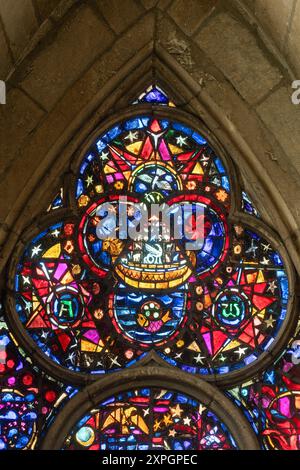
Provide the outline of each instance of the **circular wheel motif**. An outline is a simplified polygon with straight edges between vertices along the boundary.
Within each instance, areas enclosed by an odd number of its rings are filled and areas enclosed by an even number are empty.
[[[212,314],[218,324],[226,330],[230,328],[235,329],[240,328],[243,323],[248,319],[251,314],[251,305],[249,300],[245,294],[237,289],[233,288],[230,290],[228,289],[222,292],[220,292],[216,298],[212,308]]]
[[[53,325],[55,327],[62,329],[67,329],[70,327],[74,327],[79,324],[84,313],[83,302],[83,298],[79,295],[78,290],[70,285],[71,286],[61,286],[57,288],[56,292],[51,293],[47,300],[47,311],[50,321]]]

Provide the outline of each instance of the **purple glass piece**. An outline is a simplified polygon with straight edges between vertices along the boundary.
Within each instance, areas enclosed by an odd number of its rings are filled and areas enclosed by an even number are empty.
[[[146,94],[142,101],[144,101],[150,103],[168,104],[168,100],[169,101],[166,95],[164,95],[161,91],[156,88],[153,88],[151,91]]]

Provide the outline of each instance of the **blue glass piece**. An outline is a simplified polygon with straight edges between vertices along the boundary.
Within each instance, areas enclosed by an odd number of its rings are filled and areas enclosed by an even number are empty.
[[[228,192],[230,191],[230,187],[229,178],[226,176],[222,176],[221,181],[222,181],[222,185],[226,190]]]
[[[201,145],[205,145],[207,144],[207,140],[199,134],[197,132],[193,132],[192,134],[192,138],[199,144]]]
[[[142,129],[146,128],[149,124],[150,118],[146,117],[138,117],[129,120],[125,122],[124,127],[124,129],[129,131],[132,130]]]
[[[157,85],[151,85],[139,96],[137,100],[136,100],[131,104],[146,103],[155,104],[159,105],[168,106],[166,105],[174,106],[174,104],[170,102],[170,100],[167,94]]]
[[[84,191],[84,187],[83,182],[81,179],[78,179],[77,182],[76,197],[77,199],[82,195]]]
[[[161,91],[156,88],[153,88],[150,92],[149,91],[141,101],[144,101],[150,103],[164,104],[168,104],[169,100],[165,94]]]
[[[165,337],[168,338],[180,324],[184,318],[186,297],[186,293],[177,292],[166,295],[150,295],[144,294],[128,293],[124,290],[119,288],[115,298],[115,316],[119,326],[128,337],[144,343],[154,343],[162,341]]]
[[[247,213],[255,216],[260,219],[260,215],[255,207],[248,194],[244,191],[242,191],[242,210]]]
[[[226,173],[225,167],[224,166],[220,158],[218,157],[216,157],[214,161],[215,164],[220,174],[221,173]]]

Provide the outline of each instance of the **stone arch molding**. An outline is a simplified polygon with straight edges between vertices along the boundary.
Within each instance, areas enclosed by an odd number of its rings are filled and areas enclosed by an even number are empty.
[[[95,130],[110,125],[108,123],[134,112],[132,108],[128,109],[128,105],[139,92],[155,79],[175,98],[178,105],[178,116],[183,116],[187,111],[191,125],[202,127],[213,142],[222,142],[222,146],[240,170],[248,190],[265,218],[274,228],[274,234],[263,226],[260,230],[273,240],[277,240],[276,230],[284,242],[275,244],[283,254],[286,248],[296,267],[300,266],[298,244],[298,223],[289,201],[283,192],[283,185],[293,187],[293,180],[287,185],[287,176],[284,168],[272,160],[270,166],[263,158],[265,154],[255,152],[254,144],[257,140],[263,149],[275,147],[274,140],[265,129],[232,87],[222,88],[214,87],[216,80],[208,71],[209,67],[200,58],[195,73],[193,51],[187,42],[173,41],[171,34],[171,47],[169,41],[149,41],[115,74],[93,89],[94,94],[89,95],[77,114],[72,110],[70,121],[65,126],[55,141],[42,156],[30,177],[26,179],[2,225],[3,250],[1,264],[3,268],[19,240],[19,247],[25,243],[24,228],[36,225],[38,230],[44,224],[40,219],[41,205],[46,208],[59,176],[66,171],[69,163]],[[62,110],[70,103],[70,99],[81,101],[76,84],[44,118],[43,124],[35,131],[30,148],[33,153],[35,140],[45,136],[51,129],[56,119],[61,119]],[[261,366],[269,362],[287,342],[289,335],[294,327],[296,303],[293,293],[291,304],[288,325],[277,344],[276,351],[272,350],[262,362]],[[26,347],[50,373],[55,373],[50,365],[41,356],[35,345],[26,341]],[[85,76],[80,86],[87,90],[94,85],[91,76]],[[294,284],[293,267],[285,254],[291,283]],[[141,105],[139,109],[146,112],[159,112],[154,107]],[[230,383],[242,380],[243,376],[232,375]],[[12,309],[12,297],[9,293],[8,308]],[[224,92],[228,93],[230,105],[224,100]],[[18,329],[13,314],[10,323]],[[70,380],[77,383],[76,377],[70,373]],[[21,329],[19,333],[20,341],[25,340]],[[79,383],[86,383],[91,378],[85,377]],[[233,111],[238,106],[238,115]],[[8,292],[13,288],[10,282]],[[149,15],[149,22],[154,19]],[[248,376],[253,369],[249,368]],[[62,371],[59,376],[64,376]]]
[[[259,450],[259,445],[250,425],[240,411],[216,388],[197,377],[192,377],[185,373],[179,372],[174,375],[173,371],[168,368],[148,365],[141,369],[121,372],[116,375],[104,378],[80,391],[65,407],[50,428],[41,445],[41,450],[59,450],[63,447],[65,438],[70,432],[75,423],[87,413],[94,408],[102,401],[120,392],[141,387],[155,387],[164,388],[184,393],[198,400],[218,416],[225,424],[235,440],[240,450]]]
[[[88,136],[91,132],[111,115],[125,108],[132,97],[154,78],[178,98],[179,107],[205,122],[208,129],[222,144],[240,169],[246,188],[266,220],[280,235],[298,271],[300,266],[299,233],[299,226],[295,204],[298,189],[288,175],[286,168],[281,168],[276,158],[265,161],[265,149],[274,149],[274,156],[278,150],[273,138],[240,98],[229,87],[227,91],[230,97],[230,111],[239,106],[239,117],[228,113],[227,103],[221,102],[220,90],[213,94],[209,88],[210,78],[206,82],[204,65],[203,81],[195,80],[189,71],[175,59],[174,55],[158,44],[153,51],[153,43],[146,46],[100,89],[89,100],[72,119],[45,153],[39,154],[39,159],[32,161],[33,155],[27,163],[35,167],[18,188],[17,197],[8,202],[9,212],[3,207],[4,218],[0,230],[0,239],[3,245],[0,269],[4,267],[24,229],[38,217],[42,205],[46,206],[58,176],[63,172],[77,148]],[[61,118],[61,108],[66,104],[67,95],[44,121],[42,126],[35,131],[31,146],[32,154],[35,150],[35,136],[40,141],[47,133],[47,129],[54,125],[55,118]],[[25,164],[17,160],[15,166],[9,171],[2,187],[4,199],[10,197],[11,188],[16,186],[10,182],[21,170]],[[254,145],[261,145],[263,153],[255,153]],[[92,84],[87,81],[83,84],[87,89]],[[294,195],[284,194],[288,190]]]
[[[119,68],[118,73],[111,73],[95,87],[95,72],[92,65],[80,84],[74,83],[51,110],[41,109],[42,119],[34,130],[29,131],[21,154],[25,161],[16,160],[11,167],[2,189],[2,201],[7,196],[9,213],[3,209],[3,222],[0,228],[0,239],[3,246],[0,268],[4,270],[6,263],[18,244],[22,246],[26,241],[25,228],[36,224],[38,230],[44,224],[40,218],[41,206],[46,207],[52,194],[59,175],[64,172],[77,150],[95,130],[126,110],[129,102],[147,85],[155,78],[177,101],[178,107],[204,126],[209,136],[215,137],[241,170],[243,183],[265,219],[274,229],[269,231],[264,224],[257,223],[260,231],[274,241],[278,240],[277,233],[283,241],[275,246],[286,255],[290,278],[294,284],[293,268],[289,258],[293,259],[298,272],[300,264],[300,217],[294,202],[299,200],[299,187],[295,182],[294,169],[285,163],[285,151],[278,146],[272,130],[250,107],[243,96],[225,79],[226,85],[219,86],[218,80],[211,73],[211,66],[198,58],[196,68],[192,48],[189,55],[191,62],[183,60],[177,50],[151,38],[135,55]],[[122,390],[118,385],[124,380],[135,384],[149,374],[145,383],[161,386],[162,380],[174,387],[174,371],[162,366],[160,370],[147,367],[147,362],[139,367],[110,375],[90,385],[74,399],[70,403],[58,417],[43,443],[43,448],[61,448],[59,437],[66,435],[68,420],[79,415],[83,409],[78,407],[85,401],[94,406],[97,400],[113,391]],[[176,370],[176,388],[208,402],[224,420],[237,438],[240,448],[247,449],[258,448],[251,430],[240,413],[214,387],[198,378],[190,377]],[[293,298],[289,326],[281,337],[276,349],[262,362],[261,367],[269,363],[287,342],[294,327],[297,308],[296,298]],[[27,351],[51,374],[65,379],[64,372],[57,374],[37,349],[34,343],[26,342]],[[9,188],[16,185],[12,183],[14,173],[20,176],[17,197],[11,195]],[[75,384],[86,384],[91,380],[87,377],[78,381],[76,376],[69,375],[69,379]],[[53,133],[54,137],[48,147],[40,143],[47,139],[47,133]],[[17,90],[18,83],[17,78],[11,92],[22,97],[22,88]],[[230,384],[239,383],[245,376],[231,376]],[[11,323],[22,340],[23,332],[19,330],[12,316]],[[247,221],[241,214],[236,214],[236,220]],[[78,106],[70,105],[70,100],[78,102]],[[114,57],[115,49],[106,60]],[[217,382],[219,386],[226,386],[225,382]],[[84,100],[79,99],[82,91]],[[31,168],[29,176],[26,167]],[[159,359],[153,355],[156,364]],[[8,292],[13,287],[9,283]],[[70,107],[69,113],[64,111]]]

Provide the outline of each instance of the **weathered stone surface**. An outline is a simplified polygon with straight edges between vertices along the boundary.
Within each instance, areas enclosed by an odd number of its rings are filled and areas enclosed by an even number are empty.
[[[150,9],[155,7],[163,10],[169,6],[171,4],[172,0],[141,0],[141,2],[146,9]]]
[[[134,24],[133,28],[117,39],[113,46],[98,59],[93,65],[65,94],[63,103],[59,105],[61,117],[68,122],[72,120],[73,116],[77,114],[93,97],[97,93],[106,85],[131,58],[135,57],[138,51],[153,40],[154,32],[154,16],[151,12]]]
[[[180,0],[144,0],[118,1],[117,16],[112,20],[115,9],[108,0],[97,3],[107,4],[111,18],[103,18],[104,12],[96,7],[96,0],[63,0],[63,6],[51,13],[51,30],[46,28],[46,41],[38,40],[34,32],[34,51],[18,68],[11,79],[11,85],[18,86],[20,78],[25,91],[50,112],[46,114],[19,89],[13,89],[9,95],[9,106],[0,107],[0,125],[5,128],[0,133],[1,200],[6,202],[0,206],[0,215],[10,223],[17,211],[30,211],[26,198],[32,193],[36,195],[36,183],[42,181],[45,197],[53,179],[67,167],[67,162],[87,128],[91,129],[106,117],[127,105],[131,98],[132,70],[139,71],[134,77],[142,83],[144,76],[161,78],[182,100],[178,107],[190,112],[204,120],[240,167],[250,192],[256,195],[258,204],[266,205],[264,196],[271,186],[258,177],[258,166],[263,165],[275,189],[270,194],[279,194],[296,220],[300,221],[299,197],[296,189],[299,185],[299,177],[294,167],[299,168],[299,108],[290,104],[291,89],[279,88],[280,73],[271,52],[266,50],[261,37],[240,16],[228,13],[226,1],[219,2],[225,13],[218,16],[216,10],[202,21],[201,12],[187,20],[193,8],[198,9],[201,1]],[[264,15],[274,27],[275,36],[281,39],[285,27],[278,23],[280,14],[273,9],[278,22],[263,7],[263,0],[245,0],[256,14],[267,33],[267,25],[262,21]],[[299,25],[297,0],[293,19],[290,23],[290,38],[285,43],[288,61],[292,64],[299,60],[298,45]],[[250,147],[253,154],[251,172],[245,169],[246,158],[242,147],[230,145],[237,135]],[[37,16],[39,21],[50,13],[52,0],[35,0],[36,12],[43,3],[44,7]],[[210,115],[209,109],[202,105],[201,99],[208,94],[219,109],[220,120],[216,121],[215,107]],[[160,59],[145,56],[152,47],[155,37]],[[37,196],[33,212],[37,214],[43,201]],[[284,5],[289,6],[284,0],[275,0],[282,4],[282,19],[287,17]],[[143,51],[144,62],[139,63],[139,49],[147,45]],[[154,28],[154,15],[165,17]],[[223,129],[222,118],[229,120],[233,125]],[[278,91],[265,101],[270,88]],[[276,219],[270,210],[270,216],[276,229]],[[197,5],[186,12],[186,4]],[[261,103],[256,114],[253,104]],[[286,84],[290,80],[283,69]],[[265,0],[265,7],[271,4],[271,0]],[[20,198],[16,203],[16,187]],[[35,173],[38,167],[42,180]],[[286,221],[283,210],[282,225]],[[4,56],[2,47],[0,63]],[[286,223],[286,231],[291,229]],[[67,14],[70,5],[73,9]]]
[[[60,0],[35,0],[35,4],[38,11],[38,15],[41,22],[42,21],[48,17],[49,15],[53,10],[60,2]]]
[[[259,100],[280,81],[282,77],[280,72],[266,57],[263,50],[259,46],[254,35],[243,25],[231,16],[224,12],[211,20],[207,26],[202,29],[196,38],[196,42],[205,53],[212,59],[243,97],[250,103],[254,103]]]
[[[243,2],[245,5],[250,11],[254,11],[255,9],[255,1],[257,0],[244,0]]]
[[[118,34],[125,30],[129,25],[133,23],[136,18],[143,12],[142,7],[134,0],[122,0],[121,4],[119,0],[97,0],[97,3],[103,15],[107,21],[114,30]]]
[[[277,44],[281,48],[284,46],[288,27],[289,21],[293,6],[293,2],[289,0],[276,0],[276,8],[274,8],[274,0],[256,0],[255,5],[255,12],[256,16],[260,19],[260,21]]]
[[[107,53],[101,57],[99,61],[94,64],[94,69],[98,77],[98,83],[102,83],[107,80],[110,74],[115,74],[117,70],[140,50],[144,46],[154,40],[155,19],[154,15],[150,12],[133,26],[126,34],[118,39],[115,43],[112,50],[107,51]]]
[[[169,13],[174,20],[187,35],[192,35],[196,30],[204,19],[212,12],[216,5],[218,0],[185,0],[184,2],[181,0],[177,0],[170,6]]]
[[[51,109],[57,100],[62,96],[65,91],[80,75],[92,61],[112,43],[113,39],[113,34],[104,23],[99,20],[89,7],[82,7],[76,13],[75,17],[70,18],[61,28],[58,32],[52,43],[47,46],[43,50],[32,64],[30,72],[22,83],[22,87],[47,109]]]
[[[206,75],[206,77],[210,76],[214,79],[218,78],[221,82],[224,78],[221,73],[213,63],[198,46],[179,29],[179,27],[166,17],[161,15],[160,20],[157,27],[159,40],[159,44],[170,54],[174,57],[179,64],[198,82]]]
[[[16,89],[12,89],[7,95],[7,101],[6,105],[0,106],[0,153],[1,157],[0,162],[0,176],[11,163],[15,159],[21,154],[24,143],[30,134],[40,121],[43,115],[42,110],[35,105],[24,93]]]
[[[194,64],[194,61],[192,55],[192,43],[174,23],[170,21],[166,16],[160,15],[157,28],[158,32],[158,43],[170,54],[176,59],[178,63],[188,70],[191,70]]]
[[[2,0],[0,3],[0,14],[8,37],[10,41],[10,46],[15,58],[19,57],[29,39],[31,38],[38,27],[38,23],[31,0]]]
[[[298,0],[296,6],[289,33],[287,45],[287,52],[289,60],[291,64],[294,68],[297,74],[297,79],[300,79],[300,1]]]
[[[262,123],[258,120],[255,110],[249,108],[247,104],[234,90],[228,82],[222,82],[210,76],[203,75],[202,86],[204,91],[209,94],[220,110],[235,126],[240,134],[251,148],[260,163],[261,161],[264,168],[277,182],[277,187],[288,201],[291,199],[293,194],[300,193],[300,182],[299,175],[294,171],[289,175],[291,166],[286,156],[278,146],[275,138],[267,132]],[[252,183],[247,174],[244,156],[237,152],[232,156],[242,174],[246,175],[247,184],[251,185]],[[264,213],[264,200],[254,187],[255,197],[261,205],[261,210],[264,217],[269,215]],[[274,221],[269,221],[273,225]],[[253,187],[250,193],[250,195],[253,191]]]
[[[265,124],[273,133],[278,142],[280,143],[285,152],[290,158],[292,163],[300,173],[300,105],[294,105],[291,100],[291,96],[294,90],[290,88],[281,87],[271,95],[256,109],[258,113]]]
[[[4,32],[0,24],[0,76],[0,80],[4,80],[6,77],[12,65],[12,62],[5,36]]]
[[[81,2],[81,0],[60,0],[58,4],[51,13],[49,17],[52,20],[56,22],[60,22],[63,18],[73,6],[77,4],[79,6]]]
[[[134,27],[118,39],[110,50],[103,54],[84,75],[71,86],[60,101],[55,107],[40,124],[37,130],[32,134],[30,139],[22,149],[22,158],[15,156],[15,162],[11,171],[5,173],[5,178],[1,183],[1,195],[4,190],[7,205],[2,208],[0,206],[0,217],[4,218],[8,210],[14,203],[14,191],[9,182],[13,179],[19,181],[23,178],[26,182],[32,172],[33,161],[35,167],[39,163],[48,163],[43,158],[64,132],[67,126],[71,124],[74,119],[93,98],[95,94],[101,92],[102,88],[114,77],[120,68],[127,64],[130,59],[136,55],[137,51],[136,47],[137,45],[141,48],[153,40],[154,30],[154,16],[150,11],[146,16],[136,23]],[[11,143],[12,136],[8,135],[7,144]],[[2,154],[2,149],[0,146],[0,154]]]

